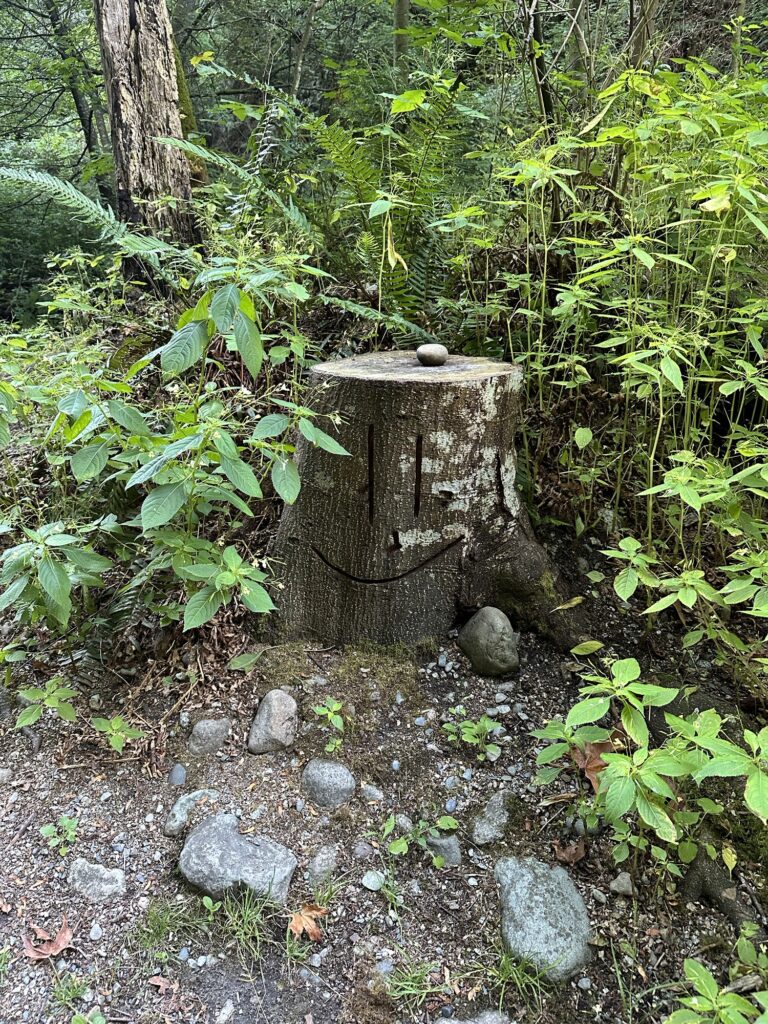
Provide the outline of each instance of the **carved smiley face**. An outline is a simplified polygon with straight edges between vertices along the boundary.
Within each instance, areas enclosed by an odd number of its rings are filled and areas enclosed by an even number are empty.
[[[348,499],[343,500],[334,513],[340,529],[336,535],[340,543],[321,546],[313,543],[312,550],[324,565],[354,583],[376,585],[393,583],[404,579],[436,562],[461,545],[464,538],[463,525],[451,522],[452,514],[464,505],[457,495],[458,481],[434,485],[434,462],[429,456],[431,439],[419,434],[412,438],[411,451],[401,447],[397,463],[397,473],[393,473],[385,452],[377,452],[377,442],[390,447],[391,439],[386,437],[379,440],[375,426],[369,423],[364,432],[364,443],[357,446],[355,473],[358,483],[351,507]],[[355,550],[349,550],[350,533],[343,528],[350,515],[355,519],[355,532],[361,539]],[[360,520],[365,518],[368,526],[360,531]]]

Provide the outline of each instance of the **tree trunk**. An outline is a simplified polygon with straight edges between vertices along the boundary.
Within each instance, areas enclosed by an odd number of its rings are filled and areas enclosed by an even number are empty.
[[[300,90],[305,58],[313,34],[315,17],[328,0],[313,0],[307,12],[303,31],[297,47],[294,59],[295,60],[290,91],[291,98],[297,99]]]
[[[572,646],[574,633],[572,620],[552,610],[567,599],[564,584],[535,538],[515,488],[516,456],[514,442],[520,379],[519,367],[482,358],[450,357],[443,367],[422,367],[411,352],[395,352],[370,355],[318,365],[310,372],[313,392],[305,403],[321,414],[341,413],[338,438],[351,457],[333,455],[301,438],[297,451],[303,489],[295,505],[286,507],[276,538],[274,554],[282,561],[284,590],[278,601],[286,624],[329,641],[413,642],[447,632],[463,612],[490,603]]]
[[[399,64],[401,60],[407,53],[409,46],[409,38],[405,31],[408,27],[410,18],[410,0],[394,0],[394,55],[395,67]]]
[[[96,19],[108,100],[117,187],[118,215],[126,222],[145,225],[153,234],[169,232],[175,240],[194,242],[197,237],[193,219],[185,205],[191,196],[190,171],[184,152],[156,140],[162,137],[183,138],[172,33],[165,0],[95,0]],[[173,205],[160,201],[169,196],[179,201]]]

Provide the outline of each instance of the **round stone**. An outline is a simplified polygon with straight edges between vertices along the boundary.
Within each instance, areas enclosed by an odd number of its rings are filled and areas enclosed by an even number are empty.
[[[440,366],[444,364],[448,357],[448,351],[446,347],[440,344],[431,343],[422,345],[417,348],[416,353],[417,358],[420,364],[424,366]]]

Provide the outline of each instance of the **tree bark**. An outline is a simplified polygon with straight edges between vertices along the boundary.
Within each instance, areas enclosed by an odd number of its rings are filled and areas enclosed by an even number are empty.
[[[520,377],[519,367],[482,358],[451,357],[442,367],[422,367],[411,352],[374,354],[315,366],[310,374],[313,392],[306,403],[320,414],[342,414],[337,437],[351,457],[332,454],[302,438],[297,449],[302,490],[296,504],[285,508],[273,552],[282,564],[283,591],[277,602],[288,627],[333,641],[414,642],[447,632],[463,613],[490,603],[572,647],[572,622],[553,610],[568,599],[565,585],[536,539],[515,488],[516,456],[514,444]]]
[[[394,61],[396,67],[405,56],[408,51],[410,41],[408,36],[405,32],[409,26],[410,14],[410,0],[394,0],[394,8],[393,12],[394,18]]]
[[[145,226],[154,234],[169,233],[174,239],[189,243],[198,240],[194,221],[187,207],[191,194],[190,169],[184,153],[174,147],[157,141],[161,137],[183,138],[172,32],[165,0],[95,0],[96,20],[107,92],[115,167],[118,214],[124,221]],[[178,200],[173,204],[161,201],[168,197]]]

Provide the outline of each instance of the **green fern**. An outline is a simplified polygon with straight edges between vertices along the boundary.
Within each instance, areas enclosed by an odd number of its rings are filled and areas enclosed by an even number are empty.
[[[47,197],[60,203],[68,209],[81,221],[99,226],[107,233],[115,237],[126,230],[117,220],[112,210],[90,199],[69,182],[42,171],[29,168],[0,167],[0,179],[36,188]]]

